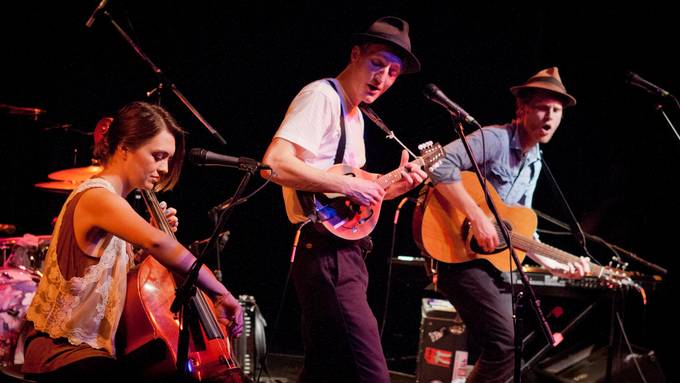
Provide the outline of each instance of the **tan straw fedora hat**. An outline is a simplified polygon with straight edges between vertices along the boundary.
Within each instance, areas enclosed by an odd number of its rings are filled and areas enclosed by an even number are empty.
[[[564,103],[564,107],[572,106],[576,104],[576,100],[574,97],[567,93],[565,86],[563,84],[557,67],[553,67],[544,69],[528,79],[524,84],[516,86],[510,88],[511,93],[517,97],[521,96],[525,92],[533,90],[544,90],[554,94],[561,98]]]

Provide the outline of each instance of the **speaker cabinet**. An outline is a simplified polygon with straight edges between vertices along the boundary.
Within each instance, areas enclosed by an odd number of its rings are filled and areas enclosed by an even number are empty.
[[[430,298],[423,298],[422,303],[422,313],[417,364],[417,383],[445,383],[454,382],[459,383],[464,382],[468,370],[466,344],[467,339],[465,325],[454,307],[446,300]]]

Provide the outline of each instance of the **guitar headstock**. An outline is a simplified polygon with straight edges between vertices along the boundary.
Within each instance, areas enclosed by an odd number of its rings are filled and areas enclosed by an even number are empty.
[[[602,268],[602,272],[601,279],[604,285],[610,288],[635,288],[641,295],[644,304],[646,304],[646,294],[643,288],[631,278],[631,273],[626,271],[625,270],[625,266],[621,267],[621,265],[613,266],[611,264]]]
[[[420,157],[423,161],[423,165],[426,169],[430,173],[440,165],[441,161],[444,157],[445,153],[442,147],[439,143],[433,143],[432,141],[428,141],[417,146],[420,151]]]
[[[623,268],[608,266],[604,266],[602,272],[601,279],[604,284],[609,287],[615,288],[627,286],[632,286],[636,284],[630,277],[629,273],[622,269]]]

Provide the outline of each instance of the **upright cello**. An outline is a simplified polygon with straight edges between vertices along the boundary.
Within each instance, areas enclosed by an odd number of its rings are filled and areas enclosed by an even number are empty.
[[[125,305],[116,341],[119,353],[132,362],[135,367],[139,367],[144,375],[154,378],[168,378],[180,375],[183,369],[194,381],[214,381],[239,382],[243,381],[241,371],[236,361],[232,356],[232,349],[226,328],[219,323],[215,315],[215,309],[208,297],[198,289],[190,299],[191,318],[198,318],[183,325],[189,326],[190,339],[188,356],[185,366],[177,366],[180,319],[178,315],[171,312],[170,308],[175,296],[176,282],[172,273],[151,256],[147,256],[141,263],[128,273],[127,291]],[[141,190],[142,196],[149,212],[160,230],[175,238],[153,191]]]

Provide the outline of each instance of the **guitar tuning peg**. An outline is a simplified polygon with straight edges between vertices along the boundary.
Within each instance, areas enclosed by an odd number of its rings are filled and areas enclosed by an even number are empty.
[[[419,144],[418,147],[419,150],[422,150],[424,146],[424,144]]]

